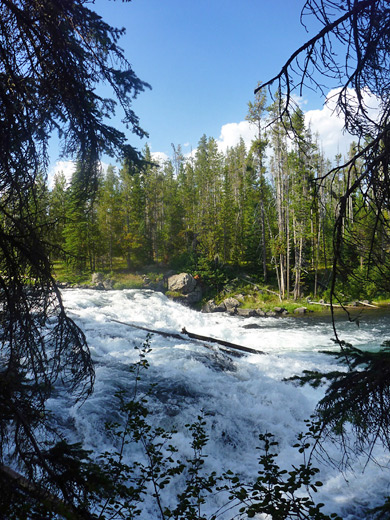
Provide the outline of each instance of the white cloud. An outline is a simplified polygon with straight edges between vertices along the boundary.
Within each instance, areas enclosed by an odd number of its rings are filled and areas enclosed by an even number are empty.
[[[296,95],[297,94],[292,94],[291,97],[294,103],[302,109],[303,109],[304,105],[305,105],[309,102],[304,97]]]
[[[167,160],[168,162],[169,158],[167,154],[163,152],[153,152],[152,151],[151,156],[153,160],[161,165],[163,165]]]
[[[336,154],[340,153],[344,154],[348,150],[349,144],[353,141],[353,137],[349,134],[343,132],[344,120],[330,109],[326,104],[322,109],[312,110],[305,113],[305,120],[307,125],[309,125],[313,134],[318,134],[320,147],[321,147],[326,157],[333,160]]]
[[[54,184],[54,178],[57,173],[63,172],[68,183],[70,183],[71,177],[75,170],[76,166],[76,161],[57,161],[54,166],[50,170],[48,176],[48,185],[49,189],[52,189]],[[108,168],[109,164],[104,162],[100,163],[103,173],[106,173]]]
[[[217,142],[220,151],[225,152],[227,149],[236,146],[239,142],[241,136],[244,141],[248,150],[251,145],[251,141],[255,138],[256,134],[256,130],[255,126],[248,121],[242,121],[238,123],[228,123],[222,126],[221,133]]]
[[[318,133],[319,144],[326,158],[334,160],[336,154],[340,153],[345,156],[347,153],[350,145],[356,138],[343,131],[344,123],[343,117],[335,111],[337,96],[341,89],[334,89],[329,92],[322,108],[305,112],[305,117],[306,125],[310,125],[311,130],[314,135]],[[243,121],[224,124],[221,128],[220,135],[217,141],[218,148],[222,152],[226,152],[227,148],[235,147],[239,142],[241,136],[248,150],[249,150],[252,140],[256,138],[256,126],[247,121]],[[378,120],[380,109],[380,104],[378,99],[367,91],[363,93],[363,100],[370,116],[374,120]],[[164,152],[153,152],[152,157],[162,163],[169,158]],[[295,101],[303,110],[307,102],[305,99],[296,96]],[[351,102],[357,104],[357,100],[356,95],[352,89],[348,91]],[[196,148],[184,155],[188,159],[195,158],[196,154]],[[189,143],[185,143],[186,148]]]
[[[218,148],[221,152],[225,153],[227,149],[235,146],[239,143],[241,136],[248,151],[250,147],[252,140],[254,140],[256,136],[256,126],[245,120],[238,123],[227,123],[222,126],[219,138],[216,140]],[[188,159],[195,158],[197,149],[196,148],[184,155]]]
[[[333,89],[328,94],[322,109],[312,110],[305,112],[305,118],[306,124],[310,126],[313,133],[319,133],[319,141],[326,157],[333,160],[337,153],[346,154],[350,145],[356,138],[343,130],[344,124],[344,117],[336,108],[337,97],[341,89]],[[380,104],[378,99],[366,90],[363,94],[363,101],[367,109],[368,114],[374,121],[378,119],[380,111]],[[348,94],[351,105],[357,107],[357,98],[355,92],[349,88]]]
[[[77,164],[73,161],[57,161],[54,166],[49,172],[48,177],[48,181],[49,189],[53,189],[54,178],[56,174],[63,172],[68,183],[69,183],[73,173],[74,173]]]

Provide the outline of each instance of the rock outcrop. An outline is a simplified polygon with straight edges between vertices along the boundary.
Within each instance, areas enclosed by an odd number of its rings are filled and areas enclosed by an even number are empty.
[[[168,279],[168,291],[175,292],[179,292],[183,294],[188,294],[194,291],[197,283],[195,279],[191,274],[185,273],[181,273],[176,275],[170,276]]]
[[[101,283],[103,283],[104,279],[104,274],[100,272],[96,272],[92,274],[92,284],[97,285]]]
[[[307,312],[307,308],[305,307],[297,307],[299,308],[294,309],[294,313],[297,314],[302,315],[306,313]]]
[[[235,299],[237,298],[229,297],[224,300],[223,303],[225,305],[226,311],[230,313],[231,314],[235,314],[240,304],[239,300]]]
[[[217,304],[214,300],[210,300],[202,307],[202,312],[207,313],[222,312],[226,312],[226,308],[224,304],[223,303]]]
[[[98,290],[112,290],[114,282],[110,279],[109,278],[105,278],[103,273],[99,272],[96,272],[92,274],[92,288],[94,288]]]
[[[168,285],[168,296],[182,303],[188,304],[192,304],[200,302],[202,298],[202,292],[201,288],[197,283],[195,279],[191,274],[185,273],[181,273],[176,275],[170,276],[167,281]]]
[[[237,314],[238,315],[244,317],[252,317],[257,316],[256,310],[254,309],[243,309],[237,308],[236,312]]]

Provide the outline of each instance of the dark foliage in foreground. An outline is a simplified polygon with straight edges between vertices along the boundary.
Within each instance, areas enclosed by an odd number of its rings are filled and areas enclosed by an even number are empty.
[[[72,505],[74,492],[60,476],[60,469],[49,456],[44,441],[53,437],[44,405],[55,385],[64,386],[75,399],[86,397],[93,387],[94,371],[84,334],[65,313],[58,290],[52,277],[48,254],[50,247],[44,240],[47,219],[42,209],[43,188],[48,162],[48,141],[53,132],[57,131],[65,155],[80,160],[84,193],[93,191],[98,172],[98,158],[102,152],[116,153],[125,160],[135,160],[138,154],[126,143],[124,134],[105,123],[105,118],[113,112],[115,102],[100,97],[95,91],[98,82],[103,81],[110,85],[124,112],[124,121],[138,136],[144,134],[131,107],[131,98],[148,86],[137,78],[117,44],[122,31],[111,28],[81,0],[32,1],[26,0],[0,0],[0,341],[0,471],[2,496],[13,495],[15,480],[6,466],[12,462],[30,482],[41,481],[60,489],[62,498]],[[22,494],[32,491],[27,485]]]
[[[148,395],[138,390],[142,371],[148,368],[147,354],[150,350],[150,335],[139,352],[139,361],[129,368],[135,383],[131,395],[124,391],[117,392],[119,421],[106,423],[106,431],[112,442],[112,449],[97,456],[83,449],[79,443],[71,445],[62,440],[44,453],[46,463],[51,465],[57,476],[56,482],[41,482],[37,485],[28,486],[26,482],[15,482],[12,491],[1,495],[0,502],[1,511],[7,519],[17,520],[58,519],[88,519],[95,518],[111,520],[146,518],[151,514],[163,520],[215,520],[219,518],[241,519],[252,518],[262,513],[276,520],[341,520],[335,515],[328,516],[321,511],[324,504],[316,504],[312,496],[322,484],[316,477],[318,470],[304,456],[316,431],[316,426],[309,423],[308,433],[299,435],[296,447],[302,455],[302,464],[283,470],[277,462],[277,443],[271,432],[259,435],[259,469],[257,478],[251,483],[243,482],[242,478],[228,470],[220,475],[206,468],[208,438],[207,429],[207,418],[202,412],[192,424],[186,425],[190,449],[187,455],[179,452],[175,445],[175,430],[168,431],[154,424],[155,420],[148,411]],[[64,486],[72,495],[75,507],[71,507],[67,499],[57,497]],[[213,506],[218,495],[220,506]],[[135,461],[131,454],[133,450],[138,455]]]

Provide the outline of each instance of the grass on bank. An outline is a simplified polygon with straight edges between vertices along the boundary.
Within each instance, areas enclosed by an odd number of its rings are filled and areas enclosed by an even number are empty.
[[[126,268],[124,262],[115,261],[112,269],[98,269],[97,271],[103,273],[105,279],[113,280],[113,288],[118,290],[125,289],[139,289],[143,288],[149,284],[157,284],[162,283],[164,274],[162,271],[155,266],[148,266],[137,271],[133,272]],[[53,264],[53,271],[55,280],[61,284],[66,284],[72,286],[89,286],[92,282],[92,273],[90,270],[79,273],[75,272],[73,268],[64,262],[56,261]]]
[[[311,304],[304,298],[295,301],[291,299],[285,299],[281,301],[277,295],[267,293],[263,288],[259,287],[258,290],[247,287],[241,287],[240,290],[232,291],[228,293],[224,292],[220,293],[216,298],[216,302],[219,303],[225,299],[231,297],[240,301],[240,308],[245,309],[260,309],[265,312],[273,311],[276,308],[282,308],[288,311],[289,314],[293,314],[295,309],[305,307],[308,312],[328,312],[329,308],[325,306]]]

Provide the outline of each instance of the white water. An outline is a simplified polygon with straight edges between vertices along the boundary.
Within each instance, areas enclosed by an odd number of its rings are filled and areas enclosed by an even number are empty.
[[[268,355],[245,355],[238,358],[204,348],[201,343],[153,336],[149,357],[150,367],[144,377],[144,383],[158,383],[150,403],[155,419],[165,427],[177,426],[179,431],[174,442],[184,454],[190,454],[189,435],[182,426],[196,419],[200,409],[210,413],[207,427],[211,437],[207,450],[207,465],[218,472],[229,469],[252,479],[257,475],[258,435],[267,431],[274,433],[280,445],[279,466],[288,468],[303,461],[293,446],[298,432],[305,430],[304,420],[308,419],[324,390],[298,387],[282,380],[306,369],[327,370],[334,361],[318,351],[335,348],[330,317],[284,318],[241,318],[220,314],[202,314],[170,301],[162,294],[149,291],[133,290],[120,291],[66,290],[62,294],[69,314],[85,332],[96,366],[96,381],[94,393],[82,407],[75,406],[64,396],[51,400],[50,406],[60,417],[61,427],[95,451],[104,451],[109,445],[104,429],[104,421],[111,418],[116,405],[113,395],[117,390],[131,387],[134,378],[125,367],[138,360],[138,351],[133,348],[143,344],[147,332],[116,323],[112,319],[160,330],[177,333],[184,327],[191,332],[214,337],[260,350]],[[384,467],[371,463],[363,470],[367,459],[357,460],[343,477],[335,468],[316,462],[321,471],[319,478],[325,484],[314,497],[317,502],[326,502],[325,513],[337,512],[346,520],[364,519],[364,507],[375,507],[388,492],[388,457],[378,449],[375,456]],[[360,327],[340,319],[339,331],[342,338],[358,347],[377,348],[387,337],[390,316],[366,313],[360,320]],[[329,453],[337,459],[337,447],[328,446]],[[262,327],[255,329],[242,328],[252,322]]]

